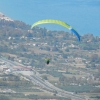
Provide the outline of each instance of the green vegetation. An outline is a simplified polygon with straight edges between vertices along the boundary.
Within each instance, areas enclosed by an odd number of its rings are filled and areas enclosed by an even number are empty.
[[[6,96],[2,95],[0,95],[0,100],[10,100],[10,98]]]
[[[20,62],[20,63],[35,69],[40,73],[43,79],[52,82],[52,84],[63,89],[77,93],[81,93],[85,92],[90,93],[100,93],[100,86],[99,88],[100,82],[100,37],[98,36],[95,37],[91,34],[86,34],[82,36],[81,37],[81,42],[77,41],[77,39],[74,35],[67,32],[61,31],[52,31],[48,30],[45,28],[36,27],[31,30],[31,26],[19,21],[7,22],[9,21],[0,20],[0,56],[4,57],[4,59],[7,59],[13,61]],[[9,100],[8,95],[9,94],[9,97],[17,98],[26,98],[30,99],[37,98],[58,98],[55,92],[52,96],[46,97],[44,92],[44,96],[39,96],[39,93],[44,91],[34,88],[38,86],[34,86],[31,82],[24,79],[21,79],[20,75],[18,76],[11,74],[5,74],[1,70],[0,79],[0,89],[11,89],[17,93],[15,93],[7,94],[7,97],[5,94],[1,93],[2,94],[0,98]],[[45,59],[46,58],[50,58],[50,64],[46,66]],[[24,94],[28,92],[27,96]],[[95,97],[100,98],[97,95]],[[1,62],[0,66],[2,66]]]
[[[67,85],[69,86],[65,86],[59,87],[67,91],[78,93],[91,92],[95,91],[96,89],[98,92],[99,89],[95,87],[88,85],[79,86]]]

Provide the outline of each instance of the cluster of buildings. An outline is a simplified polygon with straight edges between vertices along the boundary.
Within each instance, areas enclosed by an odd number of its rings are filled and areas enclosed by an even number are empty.
[[[3,63],[5,62],[0,62],[0,72],[9,73],[15,71],[32,71],[32,69],[27,67],[21,66],[11,66],[7,64]]]
[[[0,20],[12,21],[14,21],[12,19],[6,16],[2,13],[0,11]]]
[[[16,92],[10,89],[0,89],[0,93],[16,93]]]

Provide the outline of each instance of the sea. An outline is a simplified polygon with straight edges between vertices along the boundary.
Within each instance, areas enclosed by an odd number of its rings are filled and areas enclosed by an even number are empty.
[[[0,12],[1,12],[7,16],[14,20],[17,20],[25,22],[27,24],[31,25],[36,22],[40,20],[47,19],[55,19],[63,21],[67,23],[73,27],[73,28],[77,30],[77,31],[80,35],[89,34],[93,34],[95,36],[100,36],[100,0],[0,0]],[[44,25],[39,25],[39,27],[47,28],[49,30],[55,30],[64,31],[68,31],[67,29],[59,25],[49,24],[42,24]]]

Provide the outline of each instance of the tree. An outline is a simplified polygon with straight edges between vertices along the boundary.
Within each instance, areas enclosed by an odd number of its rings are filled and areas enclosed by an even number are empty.
[[[68,55],[64,53],[63,52],[63,56],[62,54],[63,58],[67,58]]]
[[[96,67],[95,62],[91,62],[91,68],[95,68]]]
[[[72,78],[73,83],[74,82],[76,82],[76,77],[74,75]]]
[[[43,76],[43,79],[48,80],[47,76]]]
[[[0,100],[10,100],[7,96],[1,95],[0,98]]]
[[[52,50],[53,51],[58,51],[58,48],[57,47],[53,47]]]
[[[31,94],[27,96],[29,99],[33,99],[37,100],[38,99],[38,95]]]
[[[86,68],[89,68],[90,67],[89,64],[86,64]]]
[[[66,77],[65,76],[61,76],[60,78],[59,76],[59,81],[62,82],[64,81]]]
[[[98,54],[93,54],[91,57],[91,62],[96,62],[98,59]]]
[[[69,52],[69,49],[68,48],[64,51]]]
[[[50,47],[45,47],[45,50],[50,51]]]

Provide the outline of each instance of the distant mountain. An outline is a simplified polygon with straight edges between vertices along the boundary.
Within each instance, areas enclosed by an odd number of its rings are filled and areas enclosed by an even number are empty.
[[[50,46],[52,44],[54,45],[51,47],[56,47],[52,49],[53,51],[57,50],[56,46],[60,46],[60,48],[62,44],[64,44],[66,47],[67,45],[72,43],[71,47],[72,47],[75,49],[80,49],[78,48],[80,44],[80,48],[83,50],[96,50],[100,49],[100,37],[94,37],[93,34],[86,34],[82,36],[81,37],[81,43],[79,42],[77,42],[77,40],[76,36],[68,32],[62,31],[55,31],[47,30],[46,28],[34,27],[31,31],[31,25],[27,25],[27,24],[21,21],[15,20],[13,20],[10,18],[1,13],[0,14],[0,41],[2,40],[4,41],[5,39],[5,41],[12,37],[13,39],[13,37],[20,41],[21,41],[20,38],[25,37],[29,39],[35,38],[33,39],[39,39],[39,41],[37,40],[34,41],[38,41],[38,42],[40,45],[42,41],[44,43],[46,40]],[[77,46],[75,47],[73,47],[73,43],[75,45]],[[46,48],[46,50],[49,50],[49,48]],[[44,48],[39,48],[42,49]],[[63,40],[63,43],[62,42]],[[70,50],[70,47],[69,48]]]
[[[14,20],[12,19],[0,12],[0,28],[1,30],[4,29],[6,30],[7,28],[7,31],[12,29],[16,30],[17,29],[27,30],[30,29],[30,25],[27,25],[27,24],[23,22],[18,20]]]
[[[12,19],[6,16],[2,13],[0,11],[0,20],[12,21],[14,21]]]

